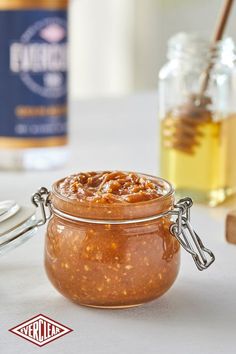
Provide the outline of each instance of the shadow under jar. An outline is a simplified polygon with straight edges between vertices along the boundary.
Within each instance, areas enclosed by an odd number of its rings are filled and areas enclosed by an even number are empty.
[[[136,306],[157,298],[167,291],[176,279],[179,270],[180,260],[180,244],[170,232],[171,217],[168,213],[163,217],[153,220],[149,217],[167,212],[173,208],[174,202],[174,191],[169,183],[159,178],[146,175],[132,175],[144,181],[148,180],[158,191],[157,197],[149,199],[141,197],[142,193],[135,193],[136,197],[132,201],[122,200],[117,201],[105,199],[77,198],[79,188],[78,174],[55,183],[51,194],[52,210],[56,210],[48,223],[45,251],[45,264],[48,277],[57,290],[72,301],[86,306],[112,308],[122,308]],[[113,179],[118,182],[125,177],[121,176]],[[148,220],[136,223],[136,219],[144,219]],[[67,193],[64,192],[67,185]],[[95,173],[91,178],[96,177]]]

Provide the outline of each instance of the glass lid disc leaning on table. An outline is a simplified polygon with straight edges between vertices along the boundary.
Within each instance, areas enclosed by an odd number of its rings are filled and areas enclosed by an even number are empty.
[[[37,226],[38,222],[36,219],[36,209],[33,205],[31,206],[20,206],[14,201],[0,201],[0,256],[22,244],[35,234],[37,230]]]

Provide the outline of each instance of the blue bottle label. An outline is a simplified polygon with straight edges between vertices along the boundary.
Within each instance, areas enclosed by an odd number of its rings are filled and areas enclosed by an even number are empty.
[[[0,147],[24,147],[61,145],[66,143],[67,127],[66,115],[67,111],[67,12],[63,10],[16,10],[12,11],[0,11],[0,127]]]

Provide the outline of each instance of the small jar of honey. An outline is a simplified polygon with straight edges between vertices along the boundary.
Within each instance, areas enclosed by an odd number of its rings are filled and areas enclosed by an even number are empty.
[[[159,72],[159,108],[161,152],[160,165],[161,175],[174,185],[178,198],[188,195],[196,202],[202,203],[214,206],[224,201],[227,197],[236,193],[236,168],[234,162],[234,157],[236,149],[236,109],[235,104],[236,96],[235,75],[236,71],[235,60],[235,42],[230,38],[225,38],[213,46],[206,38],[198,34],[178,33],[168,42],[168,61]]]

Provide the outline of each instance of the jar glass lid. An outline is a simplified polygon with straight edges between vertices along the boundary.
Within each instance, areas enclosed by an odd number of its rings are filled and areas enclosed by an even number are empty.
[[[6,201],[0,202],[0,255],[1,255],[14,248],[20,245],[34,235],[37,230],[36,209],[33,205],[31,206],[20,206],[14,201]]]

